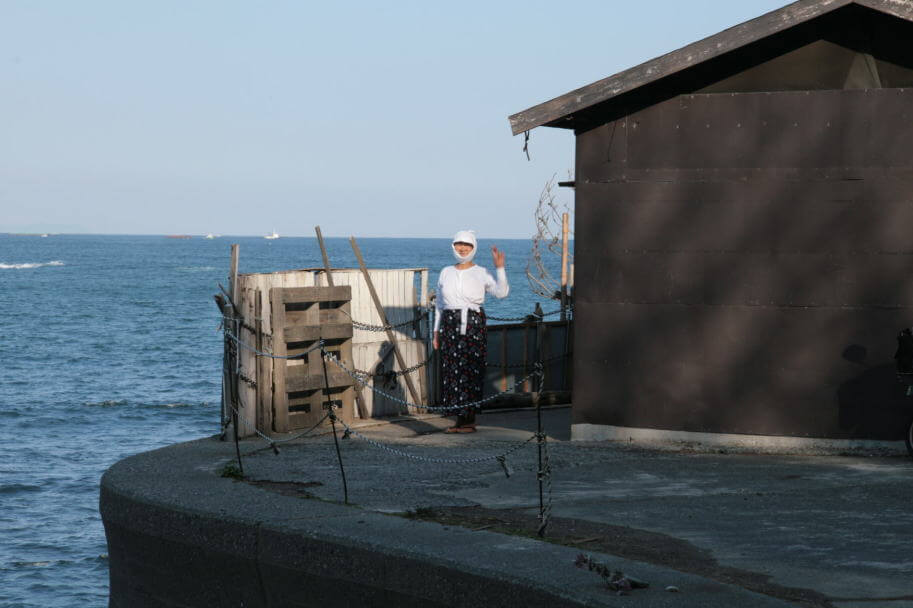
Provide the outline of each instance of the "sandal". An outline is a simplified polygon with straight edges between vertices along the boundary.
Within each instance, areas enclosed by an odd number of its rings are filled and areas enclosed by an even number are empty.
[[[463,433],[473,433],[477,431],[476,427],[473,423],[472,425],[467,425],[460,427],[455,427],[455,430],[452,432]]]
[[[463,432],[463,427],[455,426],[444,429],[444,432],[449,434]]]

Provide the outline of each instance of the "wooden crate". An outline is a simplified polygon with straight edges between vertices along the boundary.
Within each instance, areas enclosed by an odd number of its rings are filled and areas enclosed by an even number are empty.
[[[262,352],[275,352],[271,297],[271,289],[325,287],[327,283],[324,269],[307,268],[303,269],[266,273],[239,274],[239,311],[245,322],[238,333],[242,341]],[[254,429],[270,436],[282,434],[286,424],[275,422],[276,412],[289,407],[274,402],[273,385],[274,365],[281,361],[258,355],[252,350],[243,347],[239,352],[241,372],[256,383],[237,382],[241,436],[254,435]],[[390,323],[397,324],[415,317],[421,305],[427,305],[428,270],[423,268],[368,269]],[[385,333],[354,328],[351,340],[352,351],[351,368],[380,372],[393,368],[397,369]],[[350,313],[353,319],[378,326],[380,319],[372,301],[360,269],[332,269],[335,286],[349,286],[351,290]],[[395,332],[407,367],[421,362],[427,357],[431,320],[425,319],[417,323],[397,328]],[[365,417],[386,416],[402,410],[400,406],[364,388]],[[402,378],[396,378],[393,387],[379,374],[368,382],[386,392],[411,400]],[[434,390],[426,369],[422,368],[412,375],[424,403],[429,403]]]
[[[273,432],[282,433],[307,428],[319,422],[325,415],[330,403],[337,407],[336,414],[343,420],[349,422],[354,419],[354,394],[352,377],[332,362],[324,362],[319,349],[311,350],[320,340],[324,340],[326,350],[336,355],[348,369],[354,369],[352,355],[351,288],[347,286],[327,287],[272,288],[269,293],[272,324],[272,346],[274,355],[285,356],[304,355],[295,359],[272,359]]]

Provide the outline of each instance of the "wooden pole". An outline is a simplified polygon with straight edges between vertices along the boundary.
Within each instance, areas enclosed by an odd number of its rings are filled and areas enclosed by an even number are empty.
[[[350,237],[350,243],[358,261],[361,270],[381,320],[382,325],[387,326],[389,325],[385,312],[377,294],[356,241],[354,237]],[[393,347],[394,354],[401,370],[408,369],[401,354],[395,334],[391,329],[387,328],[386,331],[387,337]],[[403,377],[415,405],[421,407],[422,403],[418,393],[413,385],[412,380],[409,374],[404,374]]]
[[[237,301],[235,293],[235,285],[237,281],[239,254],[239,245],[231,244],[231,251],[229,277],[229,288],[226,293],[229,301],[223,309],[223,323],[229,324],[229,332],[234,334],[236,329],[234,321],[236,312],[235,308]],[[235,380],[235,365],[230,354],[230,348],[226,348],[224,353],[223,376],[223,412],[226,420],[231,420],[231,424],[236,425],[232,410],[232,397],[234,393],[233,384]]]
[[[238,305],[239,299],[238,297],[240,288],[238,280],[239,256],[239,244],[231,244],[231,256],[229,280],[229,291],[233,305]]]
[[[237,459],[240,472],[243,477],[243,464],[240,453],[239,442],[239,436],[240,402],[239,398],[238,381],[240,361],[240,347],[236,345],[229,386],[232,419],[233,433]],[[231,295],[232,308],[231,319],[232,326],[231,331],[236,338],[240,339],[239,325],[237,321],[239,312],[237,308],[239,300],[240,288],[238,278],[239,256],[239,244],[231,244],[231,257],[229,279],[229,291]]]
[[[327,252],[319,224],[315,229],[323,260],[328,286],[334,286],[334,284]]]
[[[328,254],[326,249],[319,224],[315,229],[323,260],[328,286],[334,286]],[[358,410],[359,418],[364,419],[368,418],[366,403],[365,403],[360,384],[356,380],[353,385]]]
[[[561,320],[566,321],[567,296],[568,292],[568,264],[569,252],[568,248],[569,226],[569,213],[563,213],[562,218],[562,250],[561,273]]]

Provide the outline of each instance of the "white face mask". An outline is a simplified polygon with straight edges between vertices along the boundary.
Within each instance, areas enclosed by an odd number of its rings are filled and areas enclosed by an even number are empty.
[[[452,251],[456,260],[460,263],[466,263],[472,260],[477,250],[477,245],[474,231],[464,231],[457,232],[452,241]],[[459,254],[456,249],[455,246],[456,242],[467,243],[473,246],[470,252],[464,256]]]
[[[464,263],[469,262],[473,259],[476,251],[475,246],[464,256],[459,254],[456,248],[454,243],[452,246],[455,259],[460,263]]]

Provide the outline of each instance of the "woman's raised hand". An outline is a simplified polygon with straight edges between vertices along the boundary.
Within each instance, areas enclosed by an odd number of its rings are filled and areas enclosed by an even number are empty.
[[[492,246],[491,249],[495,267],[498,268],[503,268],[505,265],[505,252],[498,250],[496,246]]]

